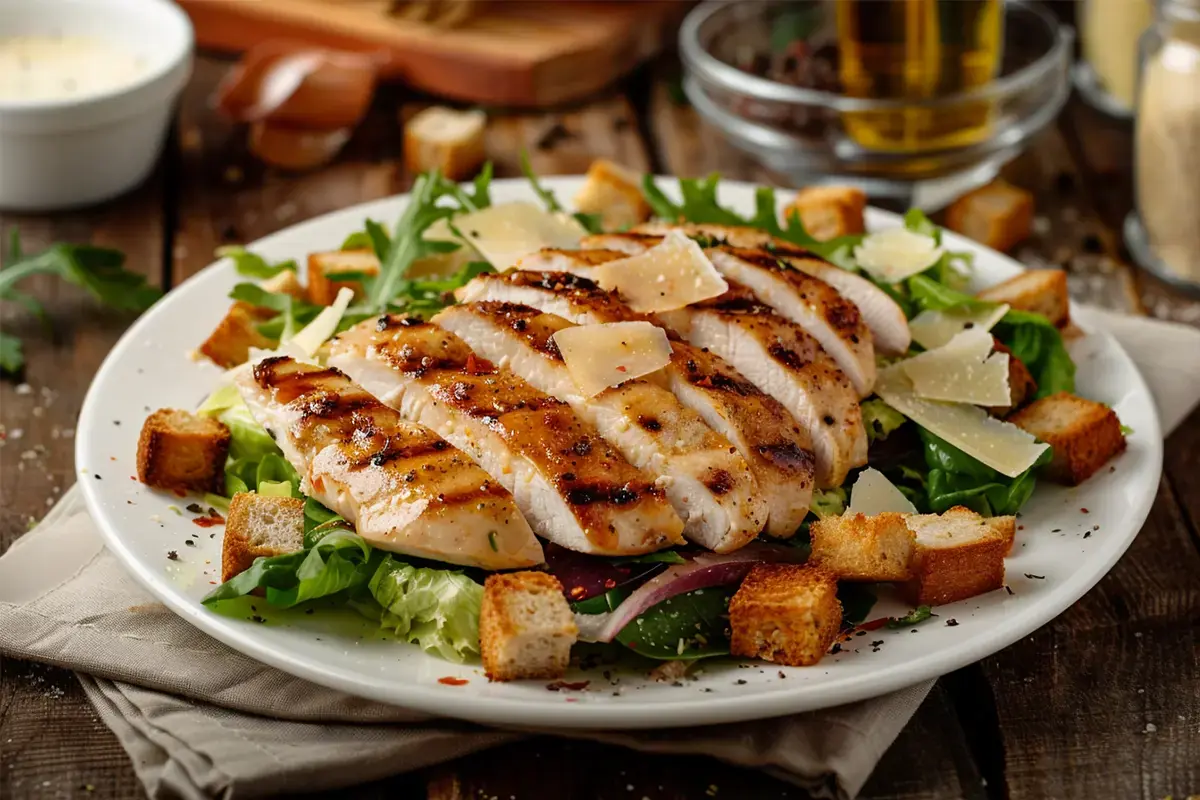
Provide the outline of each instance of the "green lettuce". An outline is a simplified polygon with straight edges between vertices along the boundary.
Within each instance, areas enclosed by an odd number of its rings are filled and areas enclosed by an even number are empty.
[[[369,583],[369,589],[376,602],[382,607],[381,625],[409,641],[448,660],[462,662],[469,655],[479,653],[479,617],[484,587],[461,572],[417,567],[385,556]]]
[[[834,488],[814,490],[810,508],[811,513],[819,518],[830,516],[838,516],[845,512],[848,501],[846,489],[842,487],[834,487]]]
[[[925,489],[929,509],[937,514],[955,506],[965,506],[985,516],[1014,515],[1028,500],[1036,487],[1036,471],[1051,460],[1052,451],[1048,448],[1031,467],[1015,478],[1005,476],[921,427],[918,431],[922,441],[924,458],[928,470]]]
[[[907,419],[881,399],[877,398],[872,398],[862,402],[861,407],[862,419],[870,443],[887,439],[888,435],[905,423]]]
[[[270,488],[263,493],[284,494],[277,484],[286,483],[290,487],[288,495],[300,498],[300,475],[283,457],[282,452],[272,437],[254,418],[234,384],[225,384],[212,393],[199,408],[198,413],[214,417],[227,426],[231,435],[230,447],[224,470],[224,496],[232,498],[235,493],[259,490],[261,483],[270,484]]]

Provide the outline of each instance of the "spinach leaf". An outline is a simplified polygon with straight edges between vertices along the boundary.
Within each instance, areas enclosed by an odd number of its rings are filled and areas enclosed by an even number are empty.
[[[869,584],[853,583],[839,583],[837,594],[843,610],[842,628],[848,628],[862,623],[870,613],[877,600],[877,596],[873,588]]]
[[[616,637],[619,642],[640,655],[659,660],[692,659],[729,654],[728,627],[728,604],[737,587],[709,587],[678,595],[650,608],[624,628]]]
[[[1052,459],[1052,451],[1048,448],[1030,468],[1015,478],[1008,478],[924,429],[919,429],[928,470],[926,491],[929,509],[937,514],[957,505],[965,506],[985,516],[1009,515],[1017,513],[1033,493],[1036,483],[1036,471]]]

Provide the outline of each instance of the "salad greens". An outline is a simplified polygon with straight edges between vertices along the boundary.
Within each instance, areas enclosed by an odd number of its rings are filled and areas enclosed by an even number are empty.
[[[527,151],[522,150],[520,157],[521,170],[535,192],[549,211],[555,213],[566,213],[553,191],[545,188],[532,168]],[[578,212],[571,216],[588,232],[594,234],[603,232],[601,215]]]
[[[648,609],[637,617],[618,634],[615,640],[644,657],[663,660],[692,659],[729,654],[728,606],[736,587],[723,586],[699,589],[673,597]]]
[[[448,660],[461,662],[467,654],[479,654],[479,617],[484,587],[459,571],[413,567],[388,554],[370,579],[369,588],[374,599],[383,608],[380,620],[382,626],[409,641]]]

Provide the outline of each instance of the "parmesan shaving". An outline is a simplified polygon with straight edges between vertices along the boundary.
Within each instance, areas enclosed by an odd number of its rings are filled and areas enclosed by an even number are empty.
[[[569,373],[581,393],[586,397],[592,397],[608,388],[654,372],[666,366],[670,360],[672,350],[664,330],[646,321],[635,321],[574,326],[557,331],[553,337]]]
[[[855,249],[854,256],[858,265],[876,279],[889,283],[896,283],[924,271],[935,264],[943,256],[943,251],[932,238],[900,227],[888,229],[865,237]]]
[[[977,329],[989,331],[1000,321],[1009,310],[1009,306],[1005,304],[995,305],[989,304],[983,307],[963,308],[954,308],[942,310],[925,310],[909,322],[909,329],[913,340],[928,350],[943,346],[965,329]]]
[[[454,218],[452,223],[470,245],[500,271],[511,269],[522,256],[546,248],[575,248],[587,231],[569,214],[549,212],[530,202],[514,202],[492,206]]]
[[[899,489],[878,470],[868,467],[859,474],[851,490],[851,500],[846,513],[859,513],[870,516],[891,512],[917,514],[917,509]]]
[[[317,317],[285,344],[286,346],[299,349],[306,357],[311,358],[324,343],[334,335],[341,320],[354,297],[354,291],[347,287],[341,287],[333,304],[323,309]]]
[[[641,313],[668,312],[721,295],[728,290],[728,285],[697,243],[679,231],[670,231],[659,244],[638,255],[601,264],[594,271],[597,282],[606,290],[619,292],[623,300],[635,311]]]
[[[987,406],[1005,406],[1011,404],[1011,393],[1009,385],[1009,357],[1007,353],[993,352],[994,340],[988,332],[979,328],[970,328],[959,333],[947,344],[916,356],[900,363],[911,382],[915,393],[922,398]]]
[[[1049,446],[1035,441],[1034,437],[1014,425],[992,418],[980,407],[962,403],[950,403],[924,399],[917,396],[901,363],[880,371],[875,389],[879,397],[912,421],[986,465],[1009,477],[1016,477],[1029,468]]]

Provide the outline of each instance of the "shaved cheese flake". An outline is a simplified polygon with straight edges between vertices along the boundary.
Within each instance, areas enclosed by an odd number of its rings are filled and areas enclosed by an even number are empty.
[[[728,290],[728,285],[697,243],[679,231],[670,231],[659,244],[638,255],[601,264],[595,270],[596,281],[606,290],[617,291],[632,309],[640,313],[666,312],[721,295]]]
[[[942,310],[925,310],[909,322],[909,329],[913,340],[928,350],[943,346],[963,330],[974,329],[989,331],[1003,318],[1010,308],[1007,304],[994,305],[987,304],[981,307],[965,308],[953,308]]]
[[[341,287],[333,304],[325,308],[304,328],[285,344],[298,349],[311,358],[317,351],[336,331],[337,327],[354,297],[354,291],[347,287]]]
[[[875,278],[888,283],[895,283],[922,272],[935,264],[943,256],[943,250],[938,246],[933,238],[898,227],[888,229],[865,237],[855,249],[854,254],[857,264]]]
[[[879,397],[912,421],[995,470],[1010,477],[1016,477],[1029,468],[1049,446],[1035,441],[1034,437],[1016,426],[991,417],[980,407],[962,403],[950,403],[924,399],[917,396],[901,363],[880,371],[875,390]]]
[[[987,406],[1005,406],[1011,403],[1011,393],[1009,385],[1009,355],[1001,352],[993,352],[994,340],[986,330],[971,328],[956,335],[949,343],[899,363],[912,383],[915,393],[922,398]]]
[[[588,398],[608,388],[659,370],[668,364],[672,350],[664,330],[648,322],[634,321],[574,326],[557,331],[553,337],[569,373],[581,393]]]
[[[851,490],[851,500],[846,513],[859,513],[869,516],[890,512],[917,514],[917,509],[901,491],[885,476],[875,468],[867,468],[859,474]]]
[[[500,271],[511,269],[520,257],[545,248],[575,248],[586,232],[574,218],[566,214],[549,212],[530,202],[514,202],[491,206],[453,219],[452,223],[470,245]]]

